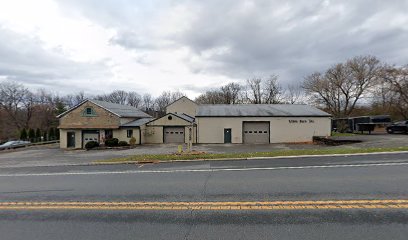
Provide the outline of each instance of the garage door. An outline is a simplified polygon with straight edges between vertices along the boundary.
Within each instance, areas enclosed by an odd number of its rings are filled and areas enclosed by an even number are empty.
[[[165,127],[164,130],[164,143],[183,143],[185,142],[184,133],[184,127]]]
[[[243,127],[243,142],[246,143],[269,143],[269,129],[270,123],[268,122],[244,122]]]
[[[99,142],[98,137],[99,139],[99,134],[97,133],[83,133],[83,146],[85,146],[87,142],[92,141],[94,141]]]

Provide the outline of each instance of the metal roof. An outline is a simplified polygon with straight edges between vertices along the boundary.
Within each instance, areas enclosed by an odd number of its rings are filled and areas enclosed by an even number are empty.
[[[135,120],[121,125],[121,127],[139,127],[143,125],[152,120],[154,119],[152,118],[140,118],[142,119]]]
[[[195,118],[192,117],[188,115],[183,113],[181,114],[172,113],[175,115],[189,122],[194,122]]]
[[[95,104],[104,109],[120,117],[126,117],[147,118],[151,118],[151,116],[136,108],[132,106],[113,103],[103,101],[87,99],[73,107],[61,114],[57,116],[59,118],[63,116],[82,105],[83,104],[88,101]]]
[[[331,115],[327,113],[312,106],[307,105],[287,104],[239,104],[233,105],[227,104],[216,104],[212,105],[199,105],[196,117],[330,117]]]
[[[151,117],[151,116],[136,108],[132,106],[119,104],[108,102],[96,100],[88,100],[90,101],[97,105],[106,109],[107,110],[112,112],[121,117],[134,117],[147,118]]]

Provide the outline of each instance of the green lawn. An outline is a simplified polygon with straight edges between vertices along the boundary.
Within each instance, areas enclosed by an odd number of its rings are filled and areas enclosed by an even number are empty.
[[[348,148],[324,149],[315,149],[293,150],[278,150],[270,152],[263,152],[241,153],[221,153],[213,154],[209,153],[197,154],[184,154],[180,155],[174,154],[140,155],[135,155],[127,157],[121,158],[116,158],[105,160],[99,160],[94,163],[129,163],[134,162],[157,161],[182,160],[195,160],[228,159],[242,159],[256,157],[268,157],[289,156],[312,155],[344,154],[363,153],[387,152],[404,151],[408,151],[408,146],[406,147],[382,148],[346,149]]]
[[[341,137],[339,136],[354,136],[358,134],[350,133],[345,133],[335,132],[331,132],[331,136],[336,137],[337,136]]]

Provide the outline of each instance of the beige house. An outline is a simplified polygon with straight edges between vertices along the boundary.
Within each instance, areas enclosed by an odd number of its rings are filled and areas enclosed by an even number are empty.
[[[198,105],[195,102],[184,96],[182,97],[170,104],[166,107],[166,113],[176,113],[176,114],[180,113],[193,117],[195,117],[197,110]]]
[[[246,143],[282,143],[311,142],[314,136],[329,136],[331,132],[331,115],[312,106],[305,105],[283,104],[273,104],[199,105],[185,96],[167,106],[165,116],[155,119],[136,108],[94,100],[87,100],[58,116],[60,120],[60,130],[61,148],[83,148],[87,141],[93,140],[103,143],[106,138],[114,137],[128,142],[131,137],[135,137],[137,144],[154,143]]]
[[[95,100],[86,100],[57,116],[59,118],[60,140],[60,148],[84,148],[85,144],[90,141],[95,141],[102,143],[109,138],[117,138],[121,141],[129,142],[129,141],[133,136],[136,140],[136,144],[141,144],[141,129],[144,124],[152,119],[151,116],[134,107]]]
[[[143,133],[144,139],[146,143],[187,143],[190,141],[193,143],[197,143],[197,126],[195,122],[195,116],[198,106],[195,102],[184,96],[183,96],[166,107],[166,115],[160,118],[151,121],[146,124]]]
[[[183,113],[167,113],[166,115],[160,118],[151,121],[146,124],[143,130],[142,129],[145,143],[187,143],[191,140],[192,143],[196,143],[196,129],[197,129],[194,118],[190,116]]]

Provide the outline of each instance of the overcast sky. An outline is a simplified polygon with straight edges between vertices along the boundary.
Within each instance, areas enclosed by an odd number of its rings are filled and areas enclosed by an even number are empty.
[[[306,1],[240,0],[37,0],[0,0],[0,80],[9,79],[22,83],[33,89],[46,88],[61,94],[83,91],[88,94],[106,93],[118,89],[144,93],[149,92],[156,96],[165,90],[180,90],[193,97],[206,90],[232,82],[244,83],[247,78],[277,74],[282,85],[302,81],[303,77],[315,71],[321,71],[334,64],[358,55],[373,55],[390,64],[404,65],[408,63],[408,0],[345,0],[333,1],[310,0]]]

